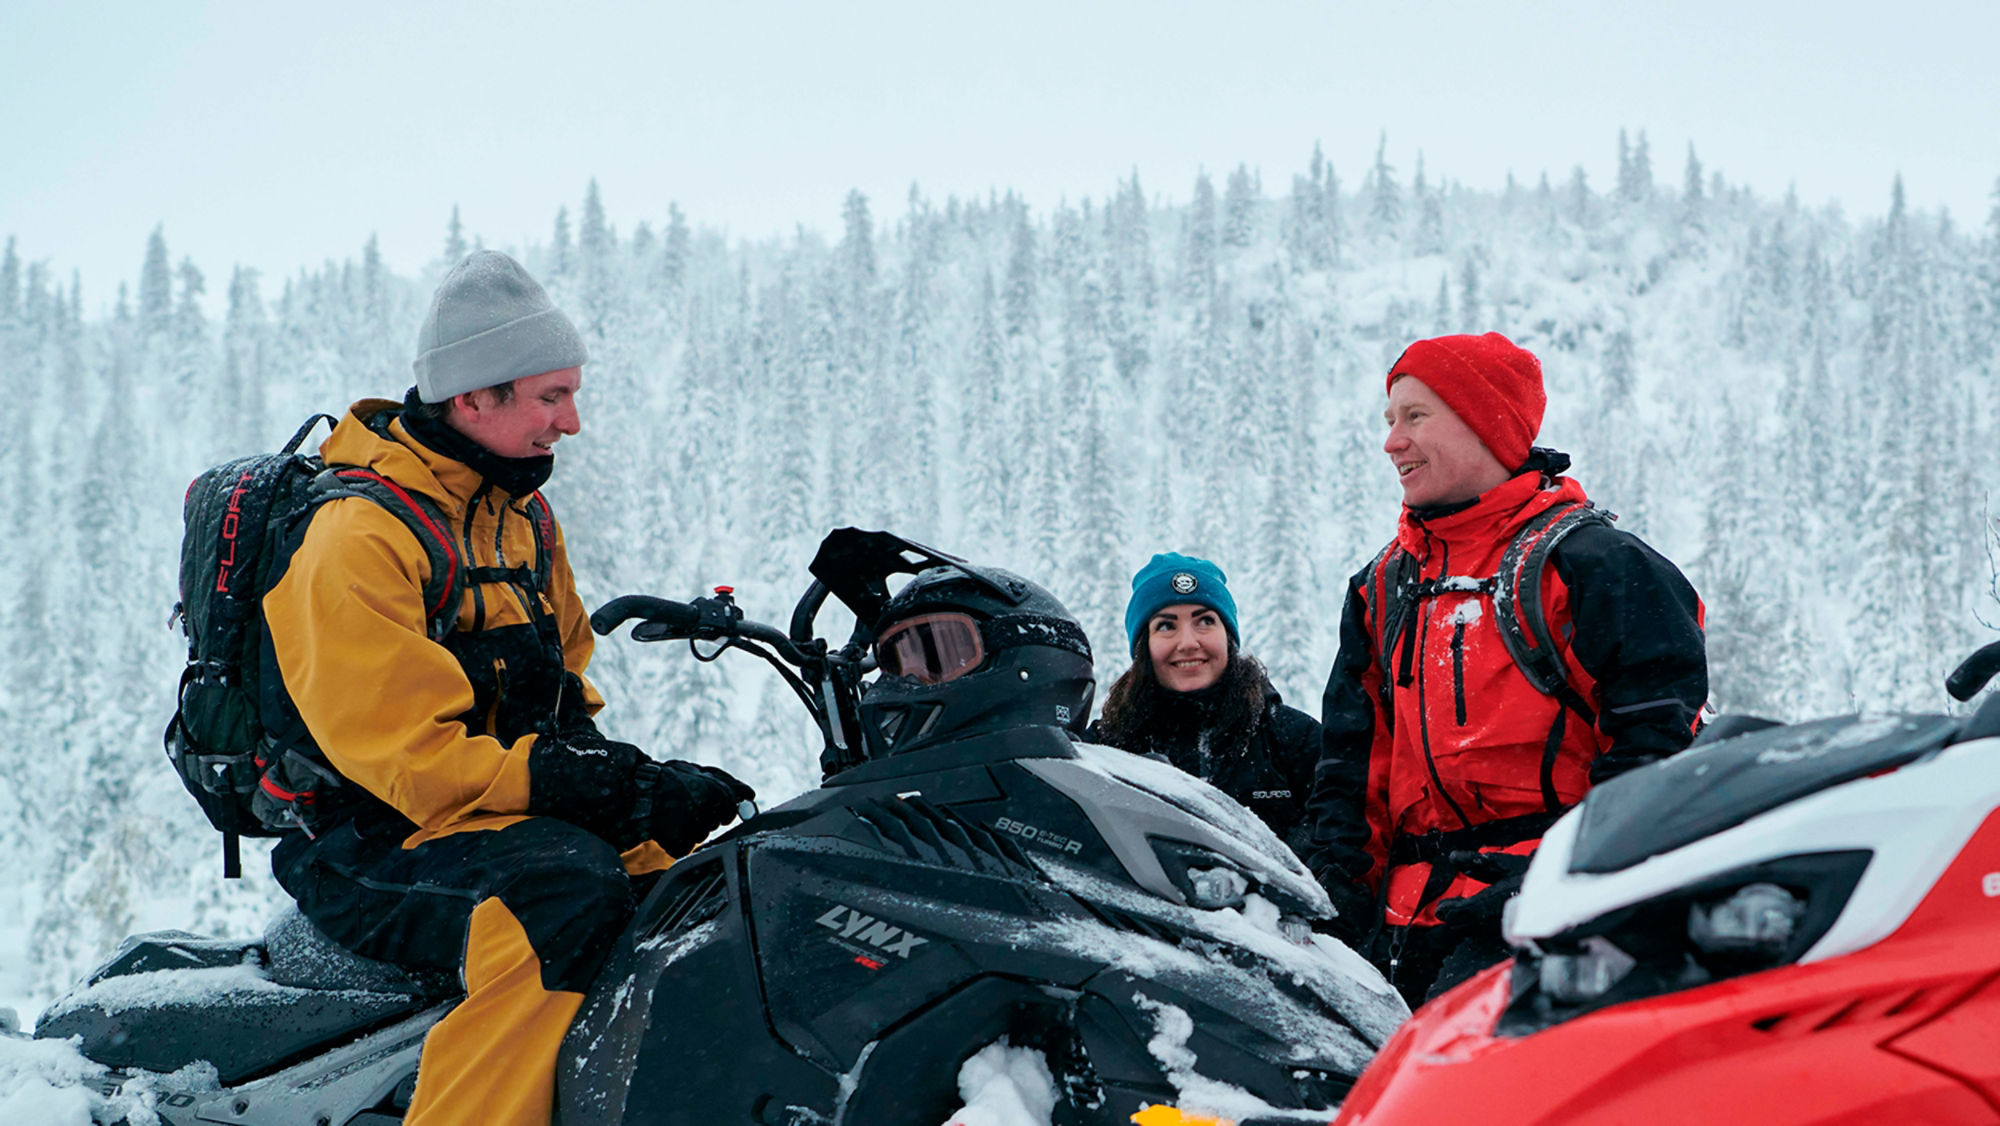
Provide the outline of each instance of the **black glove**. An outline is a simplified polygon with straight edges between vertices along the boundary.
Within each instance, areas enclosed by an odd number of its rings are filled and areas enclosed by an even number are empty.
[[[556,730],[565,735],[575,732],[586,732],[592,736],[598,736],[598,729],[589,711],[583,681],[576,673],[565,671],[562,678],[555,717]]]
[[[1446,858],[1459,872],[1491,885],[1473,895],[1440,903],[1435,912],[1440,923],[1457,932],[1468,934],[1498,934],[1506,901],[1519,893],[1532,856],[1492,852],[1454,851]]]
[[[1315,929],[1331,935],[1351,947],[1358,947],[1372,929],[1378,913],[1376,896],[1337,866],[1326,866],[1315,872],[1315,877],[1327,892],[1335,910],[1335,919],[1314,925]]]
[[[656,763],[643,761],[638,768],[638,795],[628,822],[628,837],[636,835],[636,840],[653,839],[672,856],[683,857],[716,829],[737,817],[739,803],[755,799],[754,789],[719,768],[679,760]]]
[[[636,792],[635,771],[644,757],[637,746],[605,739],[593,726],[538,736],[528,758],[531,784],[527,814],[554,818],[586,829],[610,841],[619,829],[622,811],[630,809]]]

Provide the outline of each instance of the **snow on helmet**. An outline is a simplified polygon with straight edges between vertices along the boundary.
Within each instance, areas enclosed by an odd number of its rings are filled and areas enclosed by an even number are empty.
[[[868,685],[858,707],[871,759],[1015,727],[1054,726],[1080,734],[1087,722],[1096,684],[1089,645],[1081,627],[1063,605],[1043,588],[997,568],[979,567],[980,579],[952,565],[922,570],[887,602],[872,631],[880,676]]]

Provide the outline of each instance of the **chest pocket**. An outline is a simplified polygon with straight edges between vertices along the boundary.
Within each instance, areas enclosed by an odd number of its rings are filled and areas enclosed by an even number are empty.
[[[565,676],[560,649],[545,644],[534,624],[518,624],[475,632],[458,631],[446,636],[442,643],[461,664],[475,696],[472,708],[459,718],[473,734],[487,734],[509,744],[529,733],[547,730],[559,706]]]
[[[530,733],[552,730],[566,681],[559,627],[547,595],[553,555],[553,519],[538,492],[529,498],[522,510],[532,533],[533,564],[507,565],[506,533],[514,512],[503,506],[493,505],[492,565],[466,568],[465,593],[457,627],[440,641],[456,657],[474,692],[474,706],[459,718],[472,733],[489,735],[509,744]],[[476,495],[467,508],[461,540],[468,559],[478,558],[474,532],[482,497]]]
[[[1596,724],[1595,712],[1570,681],[1541,605],[1541,580],[1556,546],[1579,527],[1592,523],[1608,524],[1614,517],[1587,502],[1550,506],[1520,528],[1505,547],[1496,575],[1482,577],[1449,575],[1423,580],[1417,560],[1392,541],[1369,566],[1367,592],[1377,610],[1375,639],[1383,714],[1394,723],[1394,689],[1411,685],[1419,638],[1427,627],[1419,608],[1446,594],[1473,595],[1451,613],[1461,619],[1448,626],[1453,693],[1453,717],[1460,728],[1474,719],[1477,704],[1469,699],[1467,635],[1474,623],[1463,619],[1465,605],[1477,605],[1493,614],[1492,624],[1514,668],[1533,690],[1557,704],[1543,741],[1537,779],[1545,807],[1552,812],[1565,806],[1554,780],[1557,763],[1571,717],[1588,729]]]

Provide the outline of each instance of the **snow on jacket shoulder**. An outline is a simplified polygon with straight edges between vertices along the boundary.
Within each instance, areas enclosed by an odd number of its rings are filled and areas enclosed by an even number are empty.
[[[1311,864],[1371,882],[1381,879],[1393,838],[1454,831],[1569,806],[1599,780],[1686,747],[1708,688],[1699,599],[1678,569],[1634,536],[1604,525],[1585,525],[1560,543],[1542,577],[1542,603],[1569,680],[1592,711],[1588,721],[1533,689],[1504,649],[1489,594],[1452,588],[1417,602],[1406,618],[1412,632],[1390,661],[1392,715],[1383,716],[1377,613],[1386,596],[1369,567],[1350,580],[1336,660],[1323,701],[1323,746],[1309,805],[1313,831]],[[1405,511],[1396,542],[1417,561],[1421,580],[1491,577],[1514,534],[1547,508],[1586,500],[1578,483],[1561,477],[1548,487],[1532,473],[1502,484],[1464,510],[1423,520]]]
[[[530,790],[528,759],[535,735],[515,733],[506,741],[489,733],[496,695],[506,695],[505,656],[494,656],[476,688],[468,672],[463,639],[532,631],[534,616],[522,591],[505,583],[468,584],[453,635],[460,653],[428,637],[421,589],[431,570],[425,549],[397,516],[366,499],[348,498],[329,502],[314,515],[299,546],[263,603],[272,651],[290,701],[325,758],[341,775],[417,825],[416,841],[447,832],[477,814],[525,814]],[[321,447],[326,462],[362,466],[439,504],[465,568],[532,564],[537,549],[534,529],[520,506],[525,501],[484,490],[477,472],[420,444],[394,419],[383,436],[368,428],[367,419],[397,405],[384,399],[358,402]],[[561,665],[583,685],[584,706],[593,713],[602,701],[581,676],[592,651],[592,638],[558,528],[544,605],[560,633]]]

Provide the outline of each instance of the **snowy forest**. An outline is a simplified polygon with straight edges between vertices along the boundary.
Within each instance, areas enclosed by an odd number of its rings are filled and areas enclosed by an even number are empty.
[[[1158,550],[1206,555],[1224,567],[1241,606],[1244,639],[1290,702],[1317,713],[1346,579],[1390,538],[1400,496],[1382,446],[1383,372],[1413,338],[1498,329],[1542,358],[1550,400],[1541,443],[1567,450],[1592,497],[1681,566],[1706,600],[1714,706],[1793,719],[1852,710],[1943,710],[1942,675],[2000,623],[1989,485],[2000,465],[1991,436],[2000,363],[2000,200],[1973,225],[1907,208],[1893,168],[1862,215],[1757,195],[1687,152],[1662,161],[1642,135],[1619,137],[1617,181],[1593,184],[1581,168],[1478,191],[1427,172],[1420,152],[1390,147],[1340,169],[1306,143],[1293,170],[1237,168],[1166,186],[1131,175],[1092,195],[1037,208],[1002,190],[977,198],[845,199],[843,228],[758,241],[725,237],[668,201],[624,199],[593,181],[554,211],[546,240],[510,246],[587,335],[581,435],[562,444],[548,498],[565,525],[586,602],[637,591],[685,598],[728,583],[751,618],[785,621],[820,536],[843,524],[879,528],[1021,573],[1050,587],[1086,625],[1103,686],[1126,667],[1121,618],[1131,572]],[[103,293],[8,244],[0,270],[0,374],[10,415],[0,488],[16,547],[0,563],[0,1002],[45,1001],[135,929],[254,934],[281,895],[257,854],[240,882],[220,879],[219,843],[159,749],[185,647],[167,619],[176,597],[182,490],[204,466],[278,445],[311,413],[405,390],[425,300],[451,260],[485,241],[456,213],[440,217],[437,256],[415,277],[386,269],[373,240],[348,259],[282,278],[174,257],[170,229],[153,232],[135,292]],[[605,730],[656,753],[717,763],[757,784],[768,806],[816,782],[816,744],[804,712],[760,662],[696,663],[682,646],[639,646],[623,636],[600,641],[592,675],[609,700]]]

